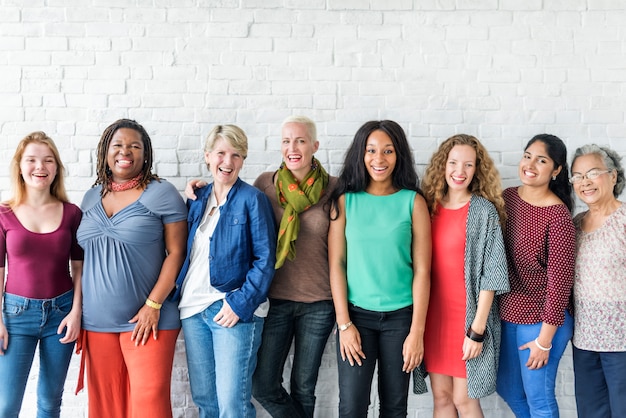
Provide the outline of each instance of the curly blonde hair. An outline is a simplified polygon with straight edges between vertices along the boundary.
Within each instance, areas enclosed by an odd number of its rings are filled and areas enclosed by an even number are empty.
[[[444,141],[432,156],[422,182],[422,188],[431,214],[435,214],[440,203],[449,190],[445,177],[445,173],[448,156],[453,147],[459,145],[466,145],[472,147],[476,153],[476,170],[473,178],[469,186],[469,191],[473,194],[489,200],[495,207],[498,213],[501,225],[504,225],[506,218],[505,206],[502,194],[501,180],[497,169],[486,149],[476,137],[465,134],[457,134]]]

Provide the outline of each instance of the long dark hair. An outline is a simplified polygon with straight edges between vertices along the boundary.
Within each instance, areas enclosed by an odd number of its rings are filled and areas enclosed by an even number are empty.
[[[152,179],[159,180],[159,177],[151,172],[153,161],[153,151],[150,138],[144,127],[134,120],[126,119],[119,119],[105,129],[97,146],[97,160],[96,171],[97,177],[95,182],[92,187],[102,184],[101,196],[105,196],[108,192],[108,180],[110,176],[110,170],[107,164],[107,154],[110,143],[116,131],[123,128],[131,129],[139,133],[144,147],[144,163],[142,169],[142,177],[139,184],[144,188]]]
[[[530,145],[538,141],[545,144],[549,156],[554,162],[554,169],[561,167],[561,170],[555,180],[551,180],[549,184],[549,188],[566,206],[571,213],[574,206],[574,201],[572,193],[572,187],[569,181],[569,170],[567,160],[567,150],[565,145],[561,139],[554,135],[544,133],[534,136],[527,144],[524,149],[526,151]]]
[[[358,129],[351,144],[346,153],[343,168],[338,180],[337,186],[332,193],[330,197],[331,210],[336,217],[338,210],[337,202],[340,196],[348,192],[357,192],[365,190],[369,183],[370,177],[366,169],[364,161],[365,151],[368,137],[375,131],[379,130],[384,132],[391,138],[396,154],[396,163],[392,175],[392,184],[397,190],[404,189],[414,190],[422,196],[422,192],[419,186],[419,179],[415,169],[414,159],[404,131],[398,123],[390,120],[368,121]]]

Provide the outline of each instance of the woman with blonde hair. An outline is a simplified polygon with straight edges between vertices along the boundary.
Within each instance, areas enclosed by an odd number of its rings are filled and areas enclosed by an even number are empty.
[[[433,155],[426,171],[422,186],[431,213],[432,231],[432,249],[431,292],[425,332],[425,364],[430,376],[434,399],[434,417],[483,417],[479,399],[495,392],[500,340],[500,322],[494,296],[509,290],[505,250],[501,228],[505,215],[498,171],[484,146],[474,136],[457,134],[444,141]]]
[[[0,322],[0,377],[4,383],[0,387],[0,416],[7,418],[18,418],[36,347],[39,347],[40,366],[37,393],[37,416],[59,417],[64,384],[74,345],[81,328],[81,280],[83,252],[76,240],[76,232],[82,217],[80,209],[69,202],[65,191],[63,167],[59,153],[52,139],[43,132],[32,132],[19,143],[11,163],[11,175],[14,191],[14,197],[0,205],[0,278],[2,278],[4,294]]]
[[[257,352],[260,346],[264,320],[269,308],[267,295],[274,273],[276,244],[277,240],[272,206],[264,193],[238,178],[249,148],[247,138],[242,129],[234,125],[216,125],[209,134],[204,147],[205,161],[213,178],[213,183],[196,191],[198,200],[187,200],[189,234],[187,246],[187,256],[177,280],[177,295],[181,293],[179,305],[185,339],[189,376],[193,401],[198,406],[201,418],[224,416],[250,418],[256,416],[252,402],[252,378],[257,362]]]
[[[253,184],[266,194],[271,202],[279,229],[276,270],[269,292],[270,308],[264,326],[262,342],[258,355],[258,363],[253,380],[253,396],[273,417],[310,418],[314,417],[316,383],[324,349],[335,322],[329,278],[328,257],[329,197],[337,179],[329,175],[315,155],[319,145],[314,122],[306,116],[290,116],[283,121],[281,128],[281,150],[283,162],[277,171],[262,173]],[[294,347],[289,392],[283,385],[283,372],[293,342]]]

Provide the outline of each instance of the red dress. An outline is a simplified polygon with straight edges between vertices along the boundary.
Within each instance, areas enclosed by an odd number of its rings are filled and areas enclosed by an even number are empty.
[[[428,372],[463,378],[467,378],[465,364],[463,357],[462,346],[465,335],[466,295],[464,272],[464,261],[466,238],[466,225],[469,203],[458,209],[447,209],[440,207],[432,219],[432,246],[431,291],[424,338],[425,350],[425,365]]]

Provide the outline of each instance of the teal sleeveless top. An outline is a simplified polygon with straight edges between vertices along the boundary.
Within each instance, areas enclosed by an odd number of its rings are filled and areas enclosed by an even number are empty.
[[[346,227],[345,225],[348,297],[349,302],[363,309],[381,312],[393,311],[412,305],[413,301],[412,296],[413,269],[412,260],[412,214],[416,192],[404,189],[390,195],[378,196],[369,194],[365,192],[345,193]]]

